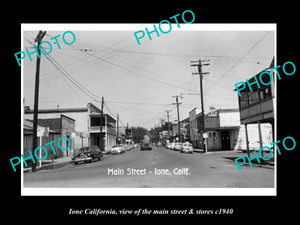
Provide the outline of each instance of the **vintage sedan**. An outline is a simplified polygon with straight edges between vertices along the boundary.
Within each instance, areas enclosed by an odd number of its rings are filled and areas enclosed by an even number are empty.
[[[191,144],[192,143],[186,142],[182,144],[182,148],[180,152],[183,153],[193,153],[193,148]]]
[[[178,143],[180,142],[176,143],[175,142],[174,150],[177,151],[181,151],[182,147],[182,143]]]
[[[79,149],[79,153],[75,155],[72,160],[73,160],[74,164],[77,164],[81,162],[87,163],[85,162],[93,162],[93,160],[98,160],[100,161],[103,156],[103,154],[100,149],[96,146],[87,146],[89,147],[84,147]]]
[[[113,155],[117,154],[121,154],[121,153],[125,152],[125,147],[122,145],[114,145],[111,151],[112,156]]]
[[[141,152],[143,150],[152,150],[151,144],[148,142],[141,142],[140,147]]]

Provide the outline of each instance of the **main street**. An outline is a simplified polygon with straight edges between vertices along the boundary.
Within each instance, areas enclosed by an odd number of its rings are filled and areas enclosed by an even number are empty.
[[[274,187],[274,166],[267,164],[254,164],[252,168],[248,165],[242,166],[240,173],[233,159],[246,155],[243,153],[229,151],[223,152],[183,154],[179,152],[159,147],[153,147],[151,151],[142,151],[138,148],[124,153],[120,155],[105,155],[101,161],[90,163],[76,165],[70,164],[61,168],[52,170],[41,170],[36,172],[24,174],[24,188],[29,187],[46,187],[61,188],[66,187],[105,188],[109,187],[120,188],[162,188],[166,187],[183,188],[235,188],[239,187],[248,188],[256,188],[265,187],[270,188]]]

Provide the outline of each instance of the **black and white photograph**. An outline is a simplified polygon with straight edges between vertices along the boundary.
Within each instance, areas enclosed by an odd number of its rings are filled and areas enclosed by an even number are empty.
[[[2,13],[2,44],[4,48],[2,64],[2,142],[3,206],[3,220],[14,223],[18,217],[22,223],[114,223],[133,223],[135,219],[143,223],[153,220],[154,224],[178,222],[228,223],[270,223],[284,219],[292,220],[298,216],[297,197],[298,152],[296,143],[298,134],[297,79],[298,54],[297,50],[297,2],[234,2],[230,1],[166,2],[69,2],[12,2],[4,7],[6,13]]]
[[[28,195],[208,195],[276,195],[276,157],[280,157],[275,147],[277,115],[276,98],[276,84],[279,80],[276,72],[291,74],[294,68],[292,63],[287,63],[276,70],[277,60],[276,23],[262,24],[204,24],[188,23],[178,19],[179,24],[173,21],[155,24],[21,24],[21,50],[15,55],[16,65],[21,67],[22,78],[21,113],[22,153],[11,160],[11,172],[21,169],[21,195]],[[286,139],[286,147],[292,148],[292,140]],[[186,12],[186,20],[191,21]]]

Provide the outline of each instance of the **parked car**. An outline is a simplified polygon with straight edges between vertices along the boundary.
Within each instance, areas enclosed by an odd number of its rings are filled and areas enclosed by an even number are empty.
[[[125,145],[126,152],[127,151],[129,151],[133,149],[135,147],[132,145],[129,144]]]
[[[159,142],[155,145],[158,147],[162,147],[162,143],[160,142]]]
[[[103,156],[103,154],[99,148],[97,147],[99,146],[87,146],[89,147],[84,147],[79,149],[79,153],[78,153],[74,156],[72,160],[73,160],[74,164],[78,164],[80,162],[84,162],[84,163],[88,162],[92,162],[96,159],[100,161]]]
[[[170,149],[174,150],[175,148],[175,142],[172,142],[170,148]]]
[[[182,147],[182,143],[175,143],[174,150],[177,151],[181,151]]]
[[[172,147],[172,143],[167,143],[166,147],[167,149],[171,149]]]
[[[111,151],[111,152],[112,155],[116,154],[120,154],[124,152],[125,152],[125,148],[121,145],[114,145]]]
[[[149,142],[142,142],[141,141],[140,150],[152,150],[152,148]]]
[[[124,146],[126,152],[127,151],[131,150],[129,145],[125,144]]]
[[[180,152],[183,153],[193,153],[193,148],[191,143],[187,142],[186,142],[182,144],[182,148]]]
[[[124,144],[120,144],[121,149],[121,153],[124,153],[126,150],[126,148]]]

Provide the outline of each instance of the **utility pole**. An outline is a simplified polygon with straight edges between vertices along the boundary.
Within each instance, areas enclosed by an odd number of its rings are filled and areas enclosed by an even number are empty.
[[[118,145],[119,137],[119,115],[117,112],[117,128],[116,141],[116,145]]]
[[[166,114],[167,112],[166,118],[167,116],[167,120],[168,132],[168,139],[170,136],[170,129],[169,116],[170,118],[169,112],[172,110],[165,110]]]
[[[99,147],[102,152],[103,150],[103,145],[102,141],[103,143],[102,130],[103,110],[104,101],[104,97],[102,96],[101,108],[100,117],[100,128],[99,143]]]
[[[127,141],[129,138],[129,125],[127,121],[127,128],[125,130],[126,142],[125,140],[126,145],[128,142]]]
[[[181,94],[180,96],[176,95],[177,96],[171,96],[176,98],[176,103],[173,103],[173,105],[176,104],[177,108],[177,114],[178,124],[178,128],[179,142],[181,142],[180,126],[179,109],[179,104],[183,104],[178,102],[178,97],[182,98]]]
[[[209,62],[209,60],[203,60],[199,59],[199,61],[191,61],[191,63],[196,63],[198,64],[193,64],[190,66],[197,66],[198,68],[198,73],[193,73],[193,75],[199,75],[200,83],[200,93],[201,101],[202,121],[202,142],[203,140],[203,135],[205,132],[205,116],[204,109],[203,92],[203,85],[202,83],[203,75],[208,74],[208,72],[202,72],[202,66],[207,66],[211,64],[207,63],[202,64],[204,63],[202,62]],[[203,144],[203,149],[205,153],[206,151],[206,147],[204,143]]]
[[[39,86],[40,68],[40,50],[39,46],[43,38],[46,33],[46,31],[39,31],[39,32],[35,40],[36,43],[37,41],[37,57],[36,66],[35,85],[34,106],[33,125],[33,141],[32,139],[33,145],[33,150],[34,150],[38,147],[37,144],[37,134],[38,116],[38,110],[39,92]],[[36,171],[36,165],[34,162],[32,165],[32,171]]]

